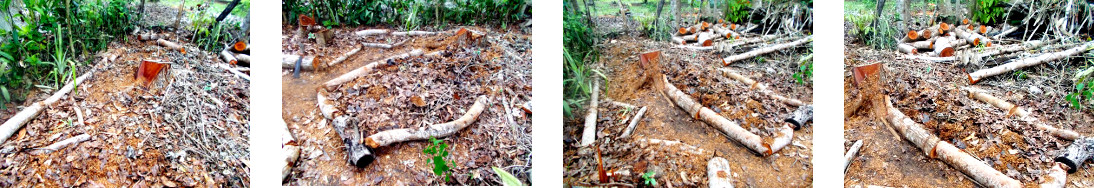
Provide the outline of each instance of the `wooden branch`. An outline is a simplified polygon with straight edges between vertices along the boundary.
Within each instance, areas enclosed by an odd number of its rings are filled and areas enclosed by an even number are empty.
[[[218,64],[218,66],[224,69],[225,69],[231,73],[244,79],[250,81],[250,79],[249,75],[242,73],[235,69],[229,67],[229,65],[225,64]]]
[[[1051,53],[1047,53],[1032,57],[1015,60],[1009,62],[1005,64],[987,69],[982,69],[969,74],[968,77],[970,84],[975,84],[981,79],[987,77],[1003,74],[1014,70],[1037,65],[1043,63],[1060,59],[1078,54],[1089,50],[1094,46],[1094,42],[1088,42],[1067,50]]]
[[[361,43],[362,47],[375,48],[391,49],[392,48],[398,47],[410,40],[408,39],[407,39],[393,44],[369,43]]]
[[[186,52],[184,48],[180,45],[176,43],[172,42],[162,39],[158,39],[157,42],[157,44],[173,50],[179,50],[181,53],[185,54]]]
[[[437,32],[419,31],[406,31],[404,32],[391,32],[390,34],[394,36],[419,36],[434,35],[438,34]]]
[[[803,44],[807,42],[812,41],[812,36],[809,36],[792,42],[781,44],[765,47],[747,52],[746,53],[729,56],[723,59],[723,65],[727,66],[733,62],[754,57],[760,55],[789,48],[797,46]]]
[[[863,140],[857,140],[849,149],[845,154],[844,159],[844,163],[843,167],[844,167],[843,173],[847,173],[846,172],[850,164],[852,163],[858,152],[861,148],[863,144]]]
[[[483,95],[478,97],[472,107],[463,115],[458,119],[453,121],[440,124],[436,124],[416,129],[399,129],[383,131],[372,135],[365,139],[365,144],[371,148],[376,148],[390,145],[395,143],[416,140],[424,140],[432,137],[437,138],[446,137],[451,135],[462,129],[467,127],[476,120],[483,110],[488,100],[487,96]]]
[[[297,61],[301,61],[301,70],[306,71],[313,71],[319,69],[319,64],[316,56],[305,56],[285,54],[282,57],[282,68],[287,69],[294,69],[295,65]],[[303,60],[300,59],[303,58]]]
[[[34,148],[37,149],[31,152],[34,155],[46,154],[52,152],[59,150],[70,145],[74,145],[87,140],[91,138],[89,135],[85,133],[55,143],[41,148]]]
[[[366,37],[376,35],[387,35],[391,33],[391,30],[385,29],[365,29],[367,30],[363,30],[355,32],[355,35],[359,37]]]
[[[91,70],[77,78],[72,82],[68,83],[51,96],[40,102],[34,103],[15,114],[2,124],[0,124],[0,144],[2,144],[15,133],[25,124],[35,117],[44,109],[59,100],[78,85],[90,77],[95,71]]]
[[[163,35],[151,33],[147,33],[147,34],[138,35],[138,40],[144,41],[151,40],[156,40],[161,39],[166,37]]]
[[[734,188],[729,162],[725,159],[721,157],[715,157],[708,161],[708,167],[707,165],[708,173],[708,187],[715,188]]]
[[[299,157],[300,153],[300,147],[285,123],[282,120],[279,127],[278,127],[281,132],[281,139],[282,145],[281,145],[283,160],[278,162],[283,163],[278,166],[282,166],[282,179],[287,178],[292,171],[292,167],[296,165],[295,164]]]
[[[343,54],[343,55],[328,63],[327,64],[328,67],[330,67],[338,64],[345,61],[346,60],[350,57],[354,55],[359,52],[362,48],[360,47],[354,47],[354,48],[347,52]]]
[[[409,52],[393,56],[377,61],[370,63],[346,73],[324,83],[326,89],[331,90],[344,83],[365,75],[382,66],[386,66],[390,63],[394,63],[393,60],[398,59],[403,59],[411,57],[419,56],[424,52],[420,49],[416,49]]]
[[[637,124],[641,119],[646,112],[647,111],[647,107],[643,106],[644,107],[641,107],[637,113],[637,114],[632,117],[630,122],[625,130],[620,137],[621,138],[626,138],[630,136],[633,132],[633,131],[636,127]]]
[[[321,92],[317,92],[317,105],[323,117],[329,120],[334,118],[336,114],[334,113],[338,111],[334,104]]]
[[[724,75],[740,82],[744,83],[745,85],[749,85],[749,89],[754,89],[759,92],[768,96],[775,100],[795,107],[805,105],[802,101],[795,99],[789,98],[775,93],[766,86],[766,84],[760,83],[737,73],[729,68],[720,68]]]
[[[996,97],[995,97],[971,87],[963,87],[962,90],[966,91],[970,97],[992,105],[1004,111],[1007,111],[1007,116],[1016,115],[1021,120],[1032,125],[1038,129],[1045,131],[1055,136],[1069,140],[1075,140],[1081,138],[1081,137],[1078,133],[1071,130],[1061,129],[1053,127],[1042,122],[1029,114],[1031,113],[1023,109],[1018,106]]]
[[[743,145],[762,156],[767,156],[775,152],[768,143],[764,143],[761,137],[744,129],[737,124],[719,115],[710,109],[703,106],[686,94],[678,89],[667,80],[667,76],[663,76],[664,88],[664,95],[669,98],[679,107],[685,110],[691,117],[702,120],[710,125],[723,131],[728,138]]]
[[[928,131],[922,128],[922,125],[915,122],[906,116],[893,106],[889,96],[884,96],[887,111],[884,111],[884,116],[891,126],[895,127],[907,140],[924,151],[924,153],[931,158],[938,158],[975,180],[979,185],[993,187],[1020,187],[1020,183],[998,171],[982,161],[963,152],[951,144],[945,141],[941,141],[938,137],[933,135]]]
[[[1019,28],[1020,27],[1009,26],[1008,25],[1009,29],[1004,30],[997,33],[991,36],[992,39],[998,40],[1018,30]]]
[[[598,109],[599,87],[599,82],[594,78],[592,85],[592,89],[593,89],[591,97],[590,104],[587,108],[587,114],[584,120],[584,127],[582,136],[580,144],[583,147],[588,146],[594,143],[596,139],[596,126],[598,117],[597,113]]]
[[[237,64],[238,62],[234,55],[230,52],[229,53],[229,48],[226,48],[219,53],[219,54],[224,62],[233,65]]]

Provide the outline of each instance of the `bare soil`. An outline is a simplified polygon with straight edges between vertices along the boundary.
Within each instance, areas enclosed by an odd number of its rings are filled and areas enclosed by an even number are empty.
[[[528,185],[531,174],[531,115],[521,110],[520,106],[532,100],[531,75],[531,36],[515,28],[508,31],[477,27],[465,28],[486,33],[477,46],[457,47],[451,37],[457,27],[435,36],[408,37],[378,36],[363,38],[356,36],[353,32],[369,28],[335,28],[332,42],[326,46],[319,46],[314,39],[305,40],[295,39],[296,27],[288,26],[283,29],[284,54],[318,54],[328,61],[342,55],[360,42],[381,43],[393,43],[410,39],[405,45],[391,49],[365,48],[338,65],[317,71],[303,72],[295,79],[290,68],[283,73],[283,117],[302,148],[301,157],[283,185],[500,185],[501,181],[490,167],[496,167],[506,170]],[[362,121],[357,126],[366,136],[380,131],[401,128],[415,128],[451,121],[462,115],[480,95],[488,96],[491,101],[478,119],[467,128],[443,139],[449,146],[450,160],[454,162],[452,181],[445,182],[433,172],[432,164],[427,162],[430,156],[422,152],[429,142],[412,141],[379,148],[376,153],[377,160],[365,168],[357,168],[346,161],[346,153],[342,139],[316,108],[316,93],[324,82],[369,63],[413,50],[422,49],[426,54],[437,51],[448,50],[439,57],[419,57],[392,61],[396,65],[386,67],[342,85],[338,89],[325,93],[333,99],[338,109]],[[414,104],[416,97],[421,99],[421,106]],[[514,120],[510,124],[507,115]]]

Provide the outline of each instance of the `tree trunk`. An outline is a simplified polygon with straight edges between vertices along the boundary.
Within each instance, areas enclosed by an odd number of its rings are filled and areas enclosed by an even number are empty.
[[[685,110],[693,118],[699,119],[720,130],[730,139],[745,146],[760,155],[765,156],[773,154],[778,148],[771,147],[771,144],[765,143],[761,137],[746,130],[735,123],[719,115],[710,109],[703,106],[686,94],[678,89],[667,80],[667,76],[663,76],[664,90],[664,95],[669,98],[679,107]]]
[[[707,165],[708,173],[708,187],[715,188],[734,188],[729,162],[725,159],[721,157],[715,157],[708,161],[708,167]]]
[[[962,90],[967,91],[970,97],[992,105],[1004,111],[1007,111],[1007,116],[1016,115],[1021,120],[1039,129],[1061,138],[1069,140],[1075,140],[1082,137],[1076,132],[1070,130],[1053,127],[1042,122],[1032,116],[1029,111],[1022,109],[1018,106],[1001,99],[979,91],[971,87],[963,87]]]
[[[297,61],[301,61],[301,71],[312,71],[317,70],[320,68],[315,56],[310,56],[290,55],[286,54],[282,56],[282,68],[287,69],[294,69]]]
[[[355,35],[359,37],[366,37],[376,35],[388,35],[393,31],[386,29],[365,29],[367,30],[363,30],[355,32]]]
[[[469,108],[467,112],[458,119],[453,121],[440,124],[436,124],[416,129],[399,129],[383,131],[372,135],[365,138],[365,144],[370,148],[377,148],[390,145],[395,143],[416,140],[424,140],[432,137],[437,138],[446,137],[454,134],[458,131],[467,127],[476,120],[488,103],[488,97],[484,95],[477,97],[475,104]]]
[[[597,113],[598,109],[599,82],[594,78],[592,85],[592,89],[593,89],[591,97],[590,104],[587,108],[588,112],[584,120],[584,127],[582,136],[580,146],[584,147],[595,143],[596,137],[596,126],[598,117]]]

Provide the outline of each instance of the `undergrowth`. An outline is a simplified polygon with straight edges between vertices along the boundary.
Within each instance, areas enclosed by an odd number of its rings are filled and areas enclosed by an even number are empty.
[[[423,153],[427,154],[430,158],[426,161],[433,165],[433,172],[438,176],[445,182],[449,181],[451,178],[451,170],[455,165],[454,161],[444,159],[449,156],[447,149],[448,145],[443,140],[439,140],[430,136],[429,140],[430,144],[423,149]]]
[[[589,69],[585,66],[585,62],[597,62],[600,53],[595,49],[597,38],[594,32],[585,22],[584,14],[573,11],[564,11],[564,42],[563,56],[564,64],[564,78],[563,82],[564,86],[564,114],[568,117],[573,117],[572,109],[579,109],[592,92],[591,81],[593,71]],[[572,6],[564,5],[567,9]]]
[[[314,18],[324,27],[342,26],[373,25],[381,24],[399,27],[405,30],[414,30],[426,25],[430,25],[441,28],[448,24],[482,24],[503,27],[523,21],[531,17],[531,7],[527,6],[526,0],[462,0],[440,1],[410,0],[376,0],[370,1],[348,0],[282,0],[283,19],[282,23],[288,25],[297,25],[297,16],[306,15]]]

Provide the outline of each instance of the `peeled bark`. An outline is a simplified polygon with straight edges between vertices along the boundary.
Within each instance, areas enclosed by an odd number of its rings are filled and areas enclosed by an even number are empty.
[[[16,132],[26,123],[39,114],[44,109],[59,100],[81,83],[91,76],[95,72],[92,70],[77,78],[72,82],[68,83],[51,96],[40,102],[34,103],[15,114],[2,124],[0,124],[0,144],[2,144]]]
[[[447,137],[468,126],[476,120],[483,110],[487,102],[487,96],[484,95],[477,98],[473,106],[463,115],[458,119],[453,121],[440,124],[436,124],[416,129],[399,129],[383,131],[372,135],[365,138],[365,144],[370,148],[377,148],[390,145],[395,143],[416,140],[423,140],[431,138],[436,138]]]
[[[773,149],[770,144],[764,143],[761,137],[744,129],[737,124],[719,115],[708,108],[704,107],[689,96],[675,87],[675,86],[668,82],[667,77],[663,77],[664,87],[665,89],[664,94],[674,102],[679,107],[686,111],[692,117],[703,121],[716,128],[720,129],[730,139],[745,146],[760,155],[765,156],[773,154],[776,150]]]
[[[884,96],[887,111],[883,111],[883,115],[890,125],[898,130],[906,139],[922,150],[925,154],[931,158],[938,158],[953,167],[975,180],[979,185],[993,187],[1019,187],[1022,185],[1017,181],[1007,176],[980,160],[965,153],[948,142],[942,141],[936,136],[932,135],[929,131],[923,129],[921,124],[916,123],[893,106],[889,96]]]
[[[800,45],[813,40],[811,35],[807,37],[803,38],[792,42],[765,47],[740,54],[730,56],[723,59],[723,65],[727,66],[733,62],[754,57],[760,55],[776,51],[782,50]]]
[[[970,97],[990,104],[1002,110],[1007,111],[1007,116],[1016,115],[1021,120],[1035,126],[1036,128],[1047,132],[1058,137],[1069,140],[1075,140],[1082,137],[1076,132],[1069,130],[1056,128],[1046,124],[1031,116],[1029,112],[1013,104],[985,93],[977,91],[975,89],[968,87],[961,88],[969,93]]]
[[[584,120],[584,127],[580,145],[581,147],[588,146],[594,143],[596,138],[596,126],[598,105],[599,83],[594,80],[592,84],[592,93],[591,97],[590,104],[587,108],[588,112]]]
[[[422,55],[423,51],[419,49],[416,49],[412,51],[402,54],[397,55],[367,64],[357,69],[352,70],[344,74],[325,83],[324,84],[327,89],[330,90],[335,88],[343,83],[347,82],[370,73],[377,68],[381,66],[385,66],[394,63],[393,60],[398,59],[403,59]]]
[[[775,94],[773,90],[768,89],[766,85],[753,80],[737,73],[727,68],[722,68],[718,70],[722,71],[724,75],[740,82],[744,83],[745,85],[749,85],[749,89],[754,89],[761,93],[769,96],[778,101],[795,107],[805,105],[802,101],[795,99],[789,98],[781,95]]]
[[[306,56],[302,57],[298,55],[291,55],[285,54],[287,55],[282,55],[282,68],[287,69],[293,69],[297,61],[301,61],[301,70],[306,71],[313,71],[319,69],[319,63],[315,60],[318,59],[314,56]],[[303,60],[300,59],[303,58]]]
[[[729,162],[725,159],[721,157],[713,157],[708,163],[707,170],[708,168],[708,187],[715,188],[733,188],[732,179]]]
[[[278,166],[282,166],[282,179],[288,177],[292,173],[292,169],[299,157],[300,153],[300,147],[285,123],[284,124],[283,120],[278,128],[282,132],[281,135],[282,148],[283,161],[278,161],[284,163]]]
[[[31,153],[37,155],[44,154],[59,150],[69,145],[74,145],[87,140],[91,138],[87,133],[78,135],[41,148],[35,148],[35,150]]]
[[[844,169],[843,172],[846,173],[847,169],[861,148],[863,144],[863,140],[857,140],[845,154],[844,159],[844,166],[843,164]]]
[[[1034,57],[1025,58],[1011,61],[1005,64],[987,69],[983,69],[969,74],[968,77],[971,84],[975,84],[981,79],[987,77],[1003,74],[1014,70],[1037,65],[1043,63],[1060,59],[1071,56],[1090,50],[1091,47],[1094,47],[1094,42],[1087,42],[1082,45],[1066,50],[1058,52],[1042,54]]]
[[[646,113],[647,109],[647,107],[642,107],[637,113],[635,116],[633,116],[630,122],[625,130],[620,137],[621,138],[626,138],[630,136],[633,132],[633,131],[636,127],[637,123],[641,120],[642,116]]]

